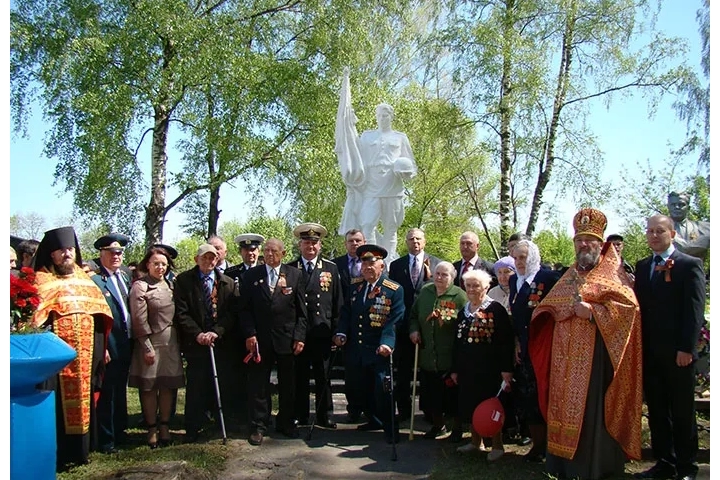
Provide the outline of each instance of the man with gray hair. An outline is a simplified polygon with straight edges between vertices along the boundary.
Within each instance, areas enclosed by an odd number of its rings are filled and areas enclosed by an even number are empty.
[[[491,284],[491,288],[498,284],[493,271],[494,264],[480,258],[477,253],[479,246],[479,237],[475,232],[467,231],[461,235],[459,243],[460,252],[462,258],[454,263],[457,273],[454,284],[460,286],[464,291],[464,283],[461,276],[468,271],[477,269],[481,269],[490,274],[493,280]]]
[[[410,228],[406,235],[406,244],[408,248],[408,254],[391,262],[389,269],[389,278],[403,286],[405,311],[404,317],[396,326],[397,337],[394,357],[397,370],[397,387],[395,393],[400,420],[403,421],[410,418],[411,410],[411,386],[414,357],[413,345],[409,338],[409,316],[413,305],[423,285],[431,279],[437,265],[442,259],[428,254],[424,250],[426,243],[424,231],[418,228]]]

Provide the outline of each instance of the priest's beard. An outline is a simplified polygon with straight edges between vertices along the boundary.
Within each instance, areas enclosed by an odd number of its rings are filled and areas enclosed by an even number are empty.
[[[74,267],[75,263],[73,258],[64,260],[62,264],[55,264],[54,267],[56,274],[63,276],[71,275],[74,271]]]
[[[576,260],[578,267],[582,270],[590,270],[596,265],[599,258],[599,251],[581,251],[576,254]]]

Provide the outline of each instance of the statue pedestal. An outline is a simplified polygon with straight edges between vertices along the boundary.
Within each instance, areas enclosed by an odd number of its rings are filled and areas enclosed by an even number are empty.
[[[56,374],[76,357],[76,352],[66,343],[52,333],[10,335],[10,480],[43,480],[56,478],[56,461],[57,455],[56,432],[55,391],[40,391],[35,386]]]

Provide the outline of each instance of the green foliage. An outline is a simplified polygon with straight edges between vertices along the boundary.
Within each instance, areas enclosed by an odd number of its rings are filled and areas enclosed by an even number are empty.
[[[559,230],[557,229],[553,231],[547,230],[542,230],[533,236],[533,242],[537,244],[541,255],[542,262],[552,265],[559,262],[565,266],[573,265],[575,261],[575,254],[573,240],[566,230]]]
[[[219,228],[219,234],[226,242],[228,246],[228,253],[227,258],[230,263],[236,264],[241,262],[238,245],[234,243],[234,238],[243,233],[254,233],[262,235],[267,239],[272,238],[276,238],[283,241],[287,252],[282,262],[287,262],[292,260],[298,251],[292,248],[295,244],[291,226],[285,219],[278,217],[269,217],[260,209],[254,211],[246,222],[242,223],[236,220],[225,221]]]

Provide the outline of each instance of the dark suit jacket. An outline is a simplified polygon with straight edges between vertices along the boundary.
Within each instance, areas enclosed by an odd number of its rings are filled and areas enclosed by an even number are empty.
[[[480,269],[484,270],[491,275],[492,279],[491,288],[497,284],[497,280],[494,273],[494,264],[479,257],[474,266],[473,264],[473,269]],[[462,259],[453,263],[456,270],[456,277],[454,283],[455,285],[460,286],[461,274],[461,270],[463,261]]]
[[[424,252],[424,265],[427,267],[422,269],[417,284],[413,284],[410,272],[410,255],[408,254],[397,259],[391,262],[388,275],[390,279],[398,283],[402,286],[404,294],[405,315],[402,324],[403,330],[407,330],[409,315],[413,304],[422,287],[426,282],[430,281],[435,268],[441,259]]]
[[[344,303],[348,302],[351,291],[357,284],[362,283],[363,279],[362,276],[352,278],[350,274],[347,254],[337,257],[332,260],[337,266],[341,281],[341,286],[343,294]]]
[[[293,341],[305,341],[307,328],[307,316],[305,304],[305,283],[302,273],[296,268],[283,263],[279,268],[280,276],[285,278],[286,287],[276,286],[273,293],[269,290],[266,265],[258,265],[245,273],[240,299],[240,322],[242,333],[245,339],[256,336],[258,341],[261,357],[264,350],[273,349],[276,354],[292,354]]]
[[[238,347],[222,341],[226,335],[230,340],[232,332],[236,327],[237,319],[235,315],[237,298],[235,294],[235,285],[233,280],[215,270],[215,277],[217,285],[217,319],[206,321],[207,314],[199,267],[195,267],[176,276],[174,292],[175,310],[175,323],[180,334],[181,348],[185,355],[207,356],[207,347],[197,343],[196,338],[198,334],[207,331],[213,331],[218,334],[221,341],[216,343],[216,348],[227,350]]]
[[[121,305],[124,301],[121,294],[115,287],[115,285],[109,276],[109,273],[101,264],[98,272],[90,277],[103,293],[112,313],[113,319],[113,326],[108,341],[108,350],[112,360],[121,360],[129,362],[131,357],[133,341],[128,334],[128,328],[131,328],[131,318],[125,319]],[[130,289],[130,277],[121,268],[121,274],[128,292]],[[127,302],[125,305],[129,316],[130,312]]]
[[[511,311],[511,318],[515,332],[521,347],[521,359],[528,359],[528,353],[529,329],[530,322],[534,308],[528,305],[529,297],[533,290],[527,282],[523,282],[520,291],[517,290],[517,274],[512,274],[509,280],[509,295]],[[541,268],[537,273],[531,283],[535,285],[535,290],[540,296],[540,303],[544,299],[553,287],[561,277],[561,272],[553,270],[545,269]]]
[[[329,337],[335,332],[343,300],[340,277],[337,266],[330,260],[318,258],[313,271],[309,278],[305,278],[305,303],[307,311],[307,336]],[[305,270],[303,260],[299,258],[289,264],[303,271]]]
[[[402,287],[397,283],[389,279],[384,272],[375,284],[381,292],[372,299],[368,297],[363,303],[363,298],[367,283],[364,281],[352,289],[350,296],[350,301],[342,307],[337,333],[346,335],[347,339],[345,346],[347,363],[362,364],[362,356],[374,358],[378,346],[385,344],[394,350],[396,337],[395,326],[404,316],[405,310]]]
[[[650,280],[650,269],[653,262],[653,255],[637,261],[634,288],[640,306],[643,338],[643,350],[646,356],[670,356],[674,359],[677,351],[692,353],[693,358],[697,359],[696,347],[701,328],[704,323],[705,293],[705,277],[701,260],[683,253],[676,249],[669,257],[675,263],[670,270],[670,282],[665,282],[665,271],[656,271]]]

